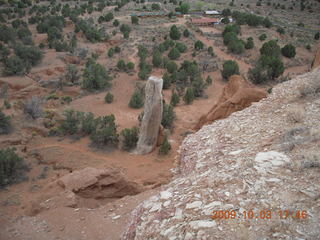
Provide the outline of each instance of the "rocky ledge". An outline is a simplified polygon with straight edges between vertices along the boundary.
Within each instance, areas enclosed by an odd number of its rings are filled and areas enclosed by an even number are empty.
[[[164,239],[308,239],[317,239],[320,235],[320,184],[319,180],[320,168],[320,97],[320,68],[291,80],[277,85],[266,98],[241,111],[233,113],[227,118],[202,127],[197,133],[187,136],[180,148],[180,163],[173,181],[164,187],[161,192],[140,204],[132,213],[129,225],[122,238],[127,240]],[[220,215],[213,212],[222,211]]]

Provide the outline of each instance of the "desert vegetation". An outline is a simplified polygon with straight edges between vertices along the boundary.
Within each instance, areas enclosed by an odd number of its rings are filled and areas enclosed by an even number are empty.
[[[129,0],[113,1],[89,0],[76,1],[42,0],[0,0],[0,184],[0,188],[7,188],[7,193],[0,192],[0,197],[10,198],[6,195],[22,195],[12,208],[10,199],[1,205],[0,210],[16,211],[20,214],[38,215],[38,211],[51,211],[52,204],[57,204],[50,195],[56,188],[47,191],[47,186],[65,175],[87,168],[114,167],[121,170],[132,183],[141,185],[143,189],[154,189],[169,182],[177,151],[184,138],[195,131],[195,127],[214,105],[219,103],[232,75],[239,75],[253,87],[272,94],[277,84],[309,70],[320,36],[317,14],[320,10],[319,1],[280,2],[260,1],[175,1],[133,1]],[[139,156],[135,155],[145,109],[146,85],[150,76],[162,77],[162,113],[157,142],[151,153]],[[76,190],[74,207],[91,209],[112,201],[117,202],[118,196],[109,198],[95,197],[87,201]],[[319,84],[314,83],[307,85],[302,84],[297,93],[301,105],[319,95]],[[287,124],[304,124],[304,113],[309,110],[305,107],[286,111]],[[39,208],[36,199],[43,195],[51,199]],[[197,24],[194,19],[205,21],[209,19],[219,19],[214,23]],[[206,10],[218,10],[219,14],[205,14]],[[18,186],[13,184],[30,179]],[[316,161],[309,157],[311,165]],[[55,192],[55,196],[61,196],[60,192]],[[80,236],[66,236],[76,239]],[[122,216],[114,221],[123,220]]]

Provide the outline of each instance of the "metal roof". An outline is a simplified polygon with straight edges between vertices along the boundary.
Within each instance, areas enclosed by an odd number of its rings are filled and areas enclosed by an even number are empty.
[[[208,15],[220,14],[220,12],[215,10],[210,10],[203,12]]]

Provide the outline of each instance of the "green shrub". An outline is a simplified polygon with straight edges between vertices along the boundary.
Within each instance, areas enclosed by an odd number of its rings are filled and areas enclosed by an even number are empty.
[[[177,48],[180,53],[185,53],[187,50],[187,46],[183,43],[177,42],[175,45],[176,49]]]
[[[82,87],[90,91],[94,90],[98,90],[106,88],[111,87],[111,83],[110,82],[112,78],[109,76],[107,70],[101,65],[93,61],[88,61],[90,62],[87,62],[85,70],[84,68]]]
[[[113,22],[113,26],[117,27],[117,25],[118,27],[120,23],[119,20],[115,19]]]
[[[0,152],[0,188],[1,188],[9,184],[20,182],[20,181],[25,179],[25,172],[29,170],[28,166],[27,165],[21,157],[20,157],[15,153],[16,149],[14,148],[9,148],[5,149],[1,149]]]
[[[220,21],[224,24],[229,24],[230,23],[230,19],[227,17],[224,18]]]
[[[164,140],[159,149],[159,154],[162,155],[167,155],[171,149],[171,146],[168,140],[167,135]]]
[[[11,130],[11,125],[10,118],[11,120],[10,116],[6,116],[0,109],[0,134],[9,134]]]
[[[176,71],[178,67],[176,63],[173,61],[168,61],[165,65],[165,67],[169,73],[172,73]]]
[[[154,3],[151,5],[151,9],[154,10],[160,10],[160,5],[156,3]]]
[[[210,85],[211,85],[213,81],[211,77],[209,76],[207,76],[206,81],[207,84]]]
[[[248,38],[246,43],[245,46],[246,49],[252,49],[254,47],[254,43],[252,38]]]
[[[223,65],[223,69],[221,73],[223,78],[226,79],[228,79],[231,75],[238,74],[239,74],[239,67],[236,61],[228,60],[226,61],[225,61]]]
[[[190,6],[188,3],[184,2],[182,2],[179,8],[179,11],[183,14],[187,14],[189,12]]]
[[[212,56],[215,56],[215,54],[213,50],[213,47],[209,46],[211,47],[208,47],[208,54]]]
[[[256,64],[254,68],[249,70],[248,75],[250,80],[255,83],[258,84],[262,83],[268,80],[277,78],[278,77],[284,72],[284,66],[282,62],[278,57],[262,55]]]
[[[89,112],[90,113],[76,113],[79,115],[75,117],[77,117],[79,121],[75,122],[77,124],[81,124],[81,129],[82,134],[87,135],[89,135],[95,132],[97,123],[96,124],[96,119],[95,121],[93,113]]]
[[[240,54],[244,52],[244,45],[242,40],[236,39],[238,40],[234,40],[230,42],[229,41],[228,47],[227,45],[229,51],[231,51],[231,52],[236,54]]]
[[[17,44],[14,46],[14,50],[15,54],[27,64],[29,64],[33,66],[39,63],[43,57],[43,53],[42,52],[38,47],[34,46],[26,46],[21,44]]]
[[[128,62],[127,65],[127,69],[130,70],[134,70],[135,64],[132,62]]]
[[[173,48],[169,51],[168,56],[171,60],[175,60],[179,58],[180,57],[180,53],[178,49],[174,47],[175,48]]]
[[[280,56],[281,52],[280,46],[278,45],[276,40],[271,40],[265,43],[264,43],[260,50],[261,55],[271,56],[278,57]]]
[[[154,67],[160,67],[162,64],[162,57],[160,51],[156,50],[155,50],[152,57],[152,62]]]
[[[123,150],[129,151],[130,150],[136,147],[139,137],[139,130],[137,127],[133,127],[130,129],[127,128],[122,130],[120,134],[123,138],[122,145]]]
[[[113,57],[113,56],[115,52],[116,51],[112,48],[111,47],[108,51],[107,55],[109,56],[107,57],[111,57],[109,58]]]
[[[173,90],[172,93],[171,97],[170,104],[171,105],[174,107],[180,102],[180,98],[178,94]]]
[[[25,63],[22,59],[17,56],[14,55],[6,59],[4,63],[4,75],[9,75],[7,76],[14,75],[22,75],[29,72],[31,68],[31,65],[27,63]]]
[[[222,13],[221,14],[225,17],[231,16],[231,10],[229,9],[223,9]]]
[[[143,60],[143,61],[140,62],[139,66],[140,70],[138,74],[138,77],[142,80],[146,80],[149,76],[152,70],[152,67]]]
[[[10,103],[6,98],[4,101],[4,105],[5,109],[10,109],[11,108],[11,104]],[[0,132],[1,132],[1,131],[0,130]]]
[[[267,28],[273,27],[272,26],[273,24],[272,23],[269,19],[269,18],[266,17],[266,19],[265,17],[262,23],[264,27],[265,26]]]
[[[199,51],[200,49],[201,51],[204,47],[204,45],[202,41],[198,40],[197,40],[194,45],[194,48]]]
[[[112,13],[110,12],[106,14],[104,18],[105,21],[107,22],[111,21],[114,17]]]
[[[202,97],[205,89],[206,89],[207,86],[206,85],[201,76],[199,76],[197,77],[191,81],[191,85],[193,89],[193,92],[195,97]]]
[[[62,113],[65,118],[61,123],[59,127],[59,129],[63,135],[73,135],[77,133],[79,129],[79,125],[81,121],[82,114],[79,112],[72,109],[68,110],[66,110]]]
[[[114,49],[115,53],[120,53],[121,52],[121,48],[118,46],[117,45]]]
[[[163,104],[163,111],[161,123],[164,128],[172,129],[171,128],[173,127],[173,123],[175,119],[175,113],[173,109],[173,106],[169,104]]]
[[[109,103],[109,104],[113,102],[114,97],[112,93],[108,92],[105,97],[105,99],[104,97],[105,103]]]
[[[169,89],[171,85],[171,78],[169,74],[167,73],[169,72],[165,72],[162,78],[163,80],[163,89]]]
[[[277,30],[278,33],[282,35],[286,33],[285,32],[284,28],[280,27],[278,27]]]
[[[131,16],[131,23],[134,24],[138,24],[139,22],[139,18],[136,16]]]
[[[181,36],[181,34],[179,30],[176,25],[173,25],[170,30],[170,38],[174,40],[179,40]]]
[[[122,71],[125,71],[126,69],[126,62],[125,64],[124,60],[120,59],[117,64],[117,68]]]
[[[225,34],[227,34],[229,32],[233,32],[237,35],[241,33],[241,29],[239,25],[237,24],[233,24],[231,25],[227,25],[224,30],[222,34],[224,38]]]
[[[193,101],[195,96],[194,95],[193,89],[191,88],[187,88],[186,92],[183,99],[186,104],[191,104]]]
[[[190,35],[190,31],[189,33],[188,29],[185,29],[183,32],[183,36],[185,37],[189,37]]]
[[[90,136],[91,142],[92,140],[92,145],[96,147],[103,147],[107,145],[116,146],[119,140],[119,136],[117,132],[117,127],[115,123],[115,116],[113,114],[106,116],[97,118],[96,121],[96,129]]]
[[[286,57],[291,58],[295,57],[296,53],[296,49],[292,44],[288,44],[284,46],[281,50],[282,55]]]
[[[68,104],[72,102],[72,97],[70,96],[63,96],[61,97],[62,103],[67,103]]]
[[[259,40],[264,41],[267,37],[267,35],[266,34],[262,34],[259,36]]]
[[[133,94],[131,98],[129,103],[129,107],[133,108],[138,109],[142,107],[144,103],[143,94],[142,95],[141,91],[136,90]]]
[[[72,83],[73,84],[77,82],[79,80],[80,76],[78,74],[78,67],[77,69],[76,65],[72,64],[68,64],[67,67],[67,71],[65,76],[66,80]]]
[[[316,40],[319,40],[320,38],[320,32],[317,32],[314,36],[315,41]]]
[[[3,43],[13,42],[11,43],[15,42],[16,34],[15,30],[12,28],[8,26],[1,24],[0,27],[0,41],[5,42]]]
[[[122,24],[120,27],[120,31],[124,34],[125,33],[130,33],[131,31],[131,27],[130,26],[126,24]]]
[[[225,45],[228,45],[229,43],[238,39],[237,34],[234,32],[227,32],[223,37],[223,41]]]

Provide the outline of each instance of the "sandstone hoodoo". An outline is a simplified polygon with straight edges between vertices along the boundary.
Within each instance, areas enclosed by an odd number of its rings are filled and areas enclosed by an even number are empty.
[[[223,92],[221,96],[217,102],[211,109],[208,113],[200,117],[199,121],[194,129],[198,130],[204,125],[212,123],[215,120],[222,119],[227,117],[234,112],[239,111],[251,105],[252,102],[257,102],[262,99],[266,97],[266,93],[264,90],[254,86],[242,77],[238,75],[234,75],[229,78],[228,84],[224,87]]]
[[[163,106],[162,99],[163,101],[162,95],[162,91],[163,79],[151,76],[148,80],[145,88],[145,92],[144,115],[141,123],[139,139],[137,144],[136,153],[139,154],[147,154],[153,150],[157,143],[158,135],[162,117]]]

